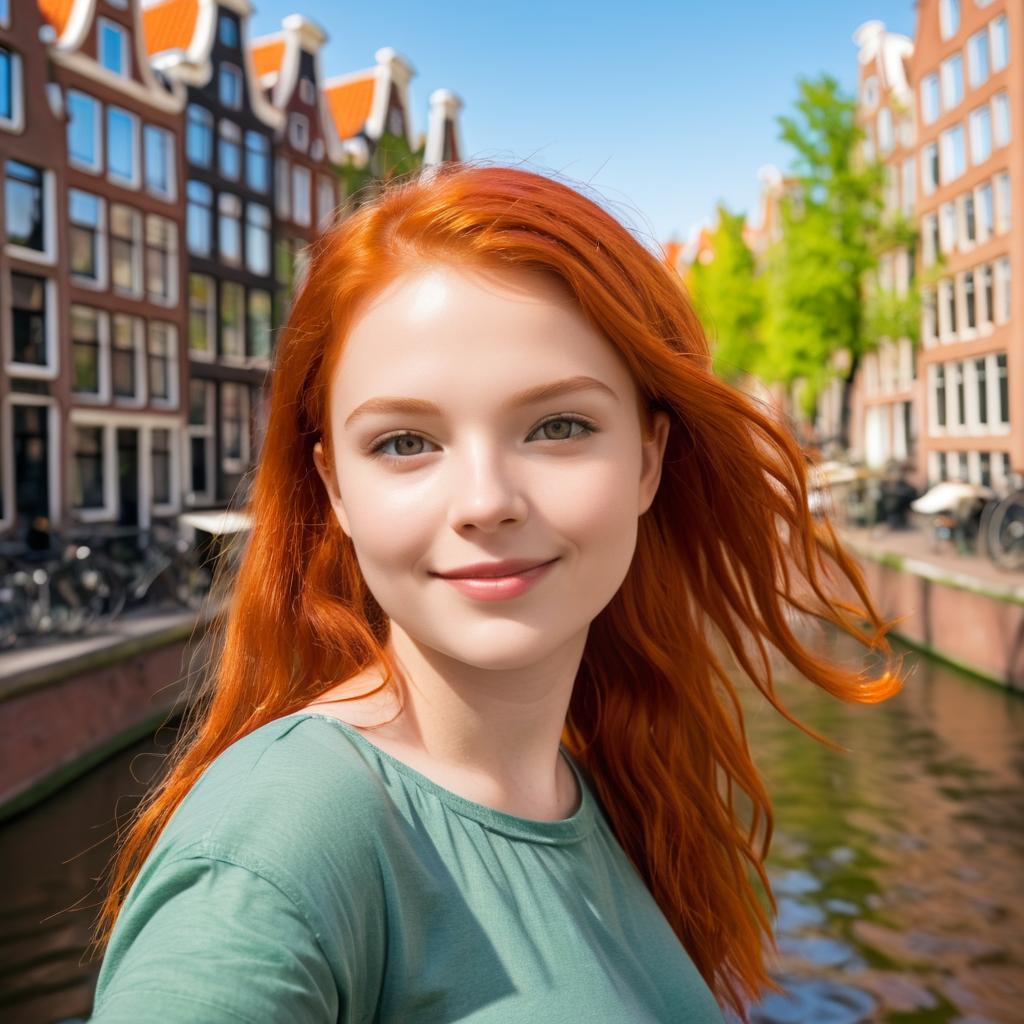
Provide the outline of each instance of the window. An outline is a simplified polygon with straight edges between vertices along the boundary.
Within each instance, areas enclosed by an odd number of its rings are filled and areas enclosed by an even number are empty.
[[[938,215],[931,214],[924,217],[922,221],[922,261],[925,266],[929,266],[934,263],[940,250]]]
[[[1008,372],[1007,354],[1004,352],[995,354],[995,371],[998,401],[997,412],[997,423],[1003,425],[1009,424]]]
[[[218,168],[222,176],[237,182],[241,174],[241,154],[240,143],[241,133],[238,125],[231,122],[222,120],[219,125]]]
[[[175,165],[173,139],[170,131],[148,124],[143,127],[144,183],[148,191],[162,198],[171,199],[175,198]]]
[[[908,157],[902,163],[902,213],[909,218],[914,213],[916,201],[916,164],[913,157]]]
[[[72,429],[73,462],[72,469],[72,504],[75,509],[105,509],[104,486],[104,427],[100,425],[86,425],[76,424]]]
[[[979,237],[983,242],[994,233],[995,226],[993,192],[993,185],[989,182],[982,185],[977,189],[977,207],[980,225]]]
[[[190,467],[190,498],[194,501],[198,498],[212,499],[213,475],[213,411],[214,385],[209,381],[193,378],[189,382],[189,407],[188,424]]]
[[[128,44],[128,34],[123,27],[101,17],[98,21],[98,42],[99,62],[106,69],[114,74],[131,78],[130,50]]]
[[[310,149],[310,155],[313,160],[318,162],[323,160],[325,155],[325,149],[323,141],[321,138],[317,138],[312,141]]]
[[[150,434],[151,451],[150,456],[152,479],[152,498],[154,505],[169,505],[172,501],[172,472],[171,459],[172,445],[170,428],[153,428]]]
[[[940,221],[940,243],[941,251],[945,253],[951,252],[956,247],[957,237],[957,219],[955,205],[951,202],[943,204],[939,211]]]
[[[311,224],[311,178],[310,171],[304,167],[296,165],[292,169],[292,213],[293,219],[296,224],[307,226]]]
[[[940,169],[938,144],[934,143],[928,143],[922,149],[922,160],[923,192],[925,196],[933,194],[938,186]]]
[[[977,325],[974,271],[966,271],[963,276],[963,282],[965,306],[965,324],[968,329],[974,329]]]
[[[973,164],[979,164],[988,159],[992,151],[992,121],[990,108],[986,105],[975,109],[969,114],[969,128],[971,144],[971,158]]]
[[[265,193],[269,189],[270,146],[268,137],[257,131],[249,129],[245,134],[245,173],[248,186],[256,192]]]
[[[309,121],[304,115],[297,113],[292,113],[289,118],[288,131],[289,141],[293,147],[303,152],[308,149],[309,141]]]
[[[282,157],[276,157],[275,162],[275,210],[279,218],[287,220],[290,216],[290,169],[288,161]]]
[[[921,82],[921,96],[922,118],[924,124],[931,124],[938,118],[940,109],[940,95],[938,74],[933,72],[925,76]]]
[[[269,358],[271,349],[272,313],[271,293],[263,290],[254,289],[249,292],[248,313],[248,356],[256,358]]]
[[[71,305],[70,310],[72,373],[72,389],[76,394],[99,397],[104,389],[101,379],[101,317],[107,316],[96,309],[81,305]]]
[[[145,261],[146,285],[149,296],[153,301],[163,304],[174,304],[177,300],[177,230],[173,221],[156,215],[146,215]]]
[[[1010,263],[1006,256],[996,261],[995,268],[995,277],[996,299],[994,321],[999,324],[1009,323],[1011,312],[1011,294]]]
[[[960,28],[960,0],[940,0],[939,11],[941,36],[943,40],[950,39]]]
[[[242,77],[240,69],[230,64],[221,64],[219,68],[218,81],[218,98],[223,105],[233,109],[240,109],[242,102]]]
[[[190,353],[213,357],[216,350],[215,340],[216,324],[215,285],[213,279],[205,275],[189,274],[189,315],[188,336]]]
[[[964,95],[963,70],[961,54],[957,53],[951,56],[940,65],[942,87],[943,105],[946,110],[952,109],[962,102]]]
[[[938,427],[946,427],[946,392],[945,369],[944,363],[934,364],[933,379],[933,406],[935,413],[935,422]]]
[[[134,114],[110,105],[107,109],[107,172],[110,179],[130,187],[137,187],[139,182],[138,135],[138,121]]]
[[[44,173],[42,169],[8,158],[5,171],[5,197],[6,239],[8,244],[42,253],[47,252],[47,209]]]
[[[966,399],[963,364],[957,361],[949,363],[949,370],[950,384],[954,398],[955,417],[954,422],[958,427],[966,424]]]
[[[1003,147],[1009,143],[1011,133],[1009,103],[1008,94],[1004,91],[993,96],[992,101],[994,113],[994,141],[996,147]]]
[[[20,56],[5,47],[0,46],[0,124],[11,130],[20,131],[23,123],[23,94]]]
[[[991,452],[981,452],[979,455],[979,481],[982,486],[989,487],[992,485],[991,463]]]
[[[942,148],[941,167],[943,184],[950,182],[961,176],[966,171],[966,161],[963,124],[958,124],[942,133],[940,140],[940,144]]]
[[[110,207],[111,265],[111,280],[115,290],[128,295],[139,296],[142,290],[141,273],[141,216],[137,211],[118,203],[112,203]]]
[[[212,189],[204,183],[192,180],[187,183],[186,235],[188,251],[195,255],[210,256],[212,252]]]
[[[223,280],[220,284],[221,355],[240,359],[245,357],[245,305],[244,289],[240,284]]]
[[[212,165],[213,149],[213,117],[210,111],[191,103],[187,109],[186,132],[186,151],[187,159],[194,165],[208,168]]]
[[[934,289],[926,289],[922,296],[922,339],[925,347],[932,347],[938,339],[937,310],[936,294]]]
[[[980,425],[986,425],[988,421],[988,414],[986,368],[986,358],[974,359],[974,371],[976,391],[977,411],[977,420]]]
[[[242,256],[241,223],[241,203],[238,197],[229,193],[221,193],[218,198],[218,256],[225,264],[240,265]]]
[[[985,82],[988,78],[990,73],[989,56],[989,42],[987,33],[984,29],[969,37],[967,44],[968,80],[971,87],[976,88]]]
[[[1007,22],[1007,18],[1004,14],[993,19],[989,25],[991,52],[991,64],[993,72],[998,72],[1007,66],[1009,54],[1009,42]]]
[[[139,317],[115,314],[112,319],[111,357],[113,394],[115,398],[141,401],[143,397],[139,377],[141,365],[140,356],[143,321]]]
[[[223,470],[228,473],[240,473],[244,470],[248,461],[249,440],[248,435],[249,404],[247,387],[241,383],[225,382],[221,386],[221,456]]]
[[[12,360],[17,363],[37,367],[49,366],[48,351],[48,329],[47,282],[45,278],[12,272],[10,277],[11,287],[11,328]]]
[[[67,143],[70,162],[88,170],[100,171],[100,104],[92,97],[74,90],[69,90],[67,94]]]
[[[987,324],[993,323],[994,307],[993,270],[991,264],[983,264],[979,270],[981,281],[981,296],[982,302],[980,321]]]
[[[102,286],[105,282],[105,244],[104,201],[98,197],[72,188],[68,194],[69,226],[69,253],[71,274],[82,282]]]
[[[973,194],[968,192],[962,197],[963,219],[963,241],[974,244],[977,240],[976,221],[974,198]]]
[[[271,237],[270,233],[271,217],[268,207],[250,203],[246,210],[246,233],[245,246],[246,266],[252,273],[266,276],[270,274],[271,246]]]
[[[996,231],[1001,234],[1009,231],[1011,224],[1011,199],[1010,180],[1008,172],[1001,172],[994,179],[996,206]]]
[[[238,32],[238,24],[236,20],[225,12],[222,11],[219,16],[218,25],[218,37],[221,44],[226,47],[231,48],[237,48],[239,39]]]
[[[147,363],[148,367],[148,385],[150,398],[164,404],[173,404],[176,399],[175,377],[177,362],[176,354],[177,344],[177,331],[173,324],[160,321],[149,321],[148,329]]]
[[[313,82],[308,76],[303,76],[299,82],[299,91],[300,99],[306,104],[311,105],[315,105],[315,87]]]

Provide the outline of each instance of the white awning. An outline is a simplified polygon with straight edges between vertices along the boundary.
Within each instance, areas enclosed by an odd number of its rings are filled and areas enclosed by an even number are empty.
[[[181,524],[215,535],[225,535],[248,531],[251,527],[251,518],[248,514],[231,510],[214,510],[206,512],[190,512],[179,515],[178,520]]]

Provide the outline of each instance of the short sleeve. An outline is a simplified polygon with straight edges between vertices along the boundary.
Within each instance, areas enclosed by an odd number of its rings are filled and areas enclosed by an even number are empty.
[[[335,978],[312,925],[295,900],[271,879],[226,857],[206,852],[167,859],[130,892],[108,944],[98,980],[92,1024],[135,1024],[146,1019],[167,1024],[202,1021],[206,1024],[264,1024],[269,1021],[287,1021],[293,1024],[333,1024],[338,1020],[340,997]]]

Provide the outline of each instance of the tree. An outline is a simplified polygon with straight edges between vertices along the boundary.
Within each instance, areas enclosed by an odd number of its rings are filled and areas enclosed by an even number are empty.
[[[782,236],[766,257],[767,293],[770,297],[765,327],[765,372],[788,383],[803,379],[802,399],[805,413],[813,410],[817,396],[835,374],[836,354],[846,353],[839,441],[845,446],[849,445],[850,388],[863,355],[877,343],[865,317],[865,276],[878,265],[878,235],[881,225],[883,172],[880,163],[859,161],[857,150],[864,133],[856,122],[856,100],[844,94],[833,77],[824,73],[815,80],[799,79],[794,116],[779,116],[780,137],[796,151],[792,165],[793,185],[780,201]]]
[[[713,256],[709,262],[694,261],[689,271],[686,284],[711,338],[715,373],[734,384],[744,375],[757,372],[763,353],[760,332],[762,305],[759,280],[755,275],[755,259],[743,236],[745,217],[743,213],[733,214],[721,202],[717,209],[717,226],[711,240]]]

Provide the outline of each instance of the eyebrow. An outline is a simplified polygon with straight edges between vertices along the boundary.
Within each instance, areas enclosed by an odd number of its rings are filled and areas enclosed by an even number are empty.
[[[581,375],[534,386],[513,394],[504,404],[504,408],[515,408],[539,402],[563,395],[588,390],[600,390],[618,401],[618,396],[609,386],[592,377]],[[346,429],[359,417],[375,413],[395,412],[416,415],[442,416],[442,409],[435,403],[424,399],[393,397],[376,397],[365,402],[356,408],[347,418],[344,425]]]

